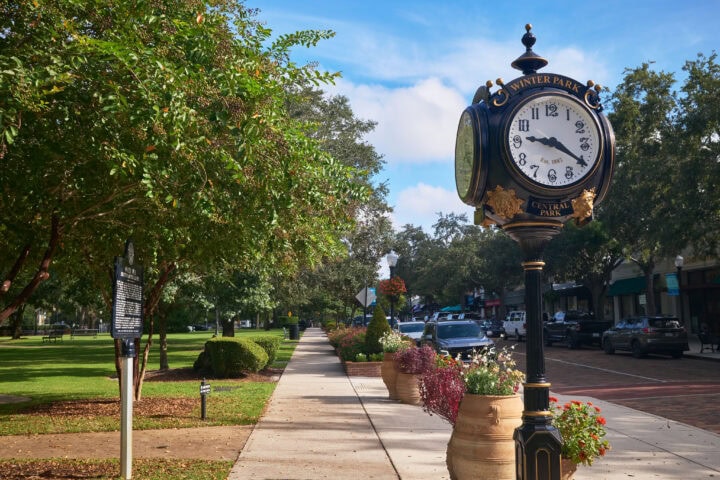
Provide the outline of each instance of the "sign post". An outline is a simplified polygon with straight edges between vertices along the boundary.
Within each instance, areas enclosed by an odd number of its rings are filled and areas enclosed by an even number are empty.
[[[143,321],[142,317],[143,303],[143,267],[134,265],[134,246],[131,240],[127,240],[123,257],[116,257],[114,271],[111,337],[122,340],[121,411],[121,478],[130,479],[132,475],[132,423],[133,401],[133,361],[136,354],[135,347],[135,339],[142,336]]]

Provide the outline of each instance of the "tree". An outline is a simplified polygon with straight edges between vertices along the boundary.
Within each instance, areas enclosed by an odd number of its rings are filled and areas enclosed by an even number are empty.
[[[695,256],[716,258],[720,252],[720,193],[717,188],[720,183],[720,104],[717,99],[720,89],[720,66],[717,62],[717,54],[713,52],[708,58],[700,53],[694,61],[688,61],[683,68],[687,77],[681,89],[680,105],[682,114],[678,119],[678,132],[672,143],[674,158],[667,199],[673,211],[682,212],[676,219],[679,244],[673,245],[679,253],[686,243],[692,245]]]
[[[195,2],[168,0],[159,4],[99,2],[91,10],[70,1],[3,3],[0,44],[0,150],[2,156],[0,209],[7,220],[1,228],[6,247],[1,249],[0,268],[6,273],[3,291],[8,297],[0,321],[21,306],[48,276],[51,262],[56,258],[59,275],[88,260],[103,271],[129,235],[135,240],[138,261],[145,265],[148,284],[144,314],[151,322],[142,364],[146,365],[154,314],[163,289],[180,269],[202,272],[229,265],[242,272],[261,260],[280,274],[295,272],[301,265],[314,264],[338,247],[332,235],[351,226],[353,207],[367,197],[363,186],[354,181],[353,169],[325,154],[284,109],[296,83],[332,81],[333,75],[317,71],[312,65],[298,66],[289,60],[289,50],[296,45],[311,46],[332,33],[312,31],[283,35],[270,43],[271,30],[253,20],[251,12],[231,1]],[[38,265],[34,273],[22,273],[29,261]],[[136,399],[142,383],[136,380]],[[109,282],[97,287],[109,290]]]
[[[670,145],[677,134],[672,120],[677,113],[677,100],[672,90],[674,76],[669,73],[652,71],[647,63],[636,69],[627,70],[623,81],[614,92],[611,103],[612,112],[608,116],[616,134],[617,161],[610,195],[601,207],[599,215],[605,222],[611,234],[622,242],[625,256],[638,265],[646,277],[647,291],[647,312],[652,315],[656,312],[653,272],[658,258],[677,251],[672,238],[679,234],[675,220],[683,212],[667,210],[665,199],[669,191],[670,170],[674,159]]]

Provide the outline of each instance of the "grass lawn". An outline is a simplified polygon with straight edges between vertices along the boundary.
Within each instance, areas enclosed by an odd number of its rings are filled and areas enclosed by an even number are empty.
[[[118,416],[113,412],[105,412],[105,404],[119,404],[119,393],[114,364],[113,339],[107,334],[96,337],[77,337],[71,340],[67,335],[62,343],[42,343],[41,336],[24,338],[20,340],[0,339],[0,390],[3,394],[30,398],[30,402],[7,404],[0,404],[0,435],[43,433],[57,433],[118,430]],[[161,400],[170,408],[177,404],[176,412],[170,415],[133,415],[134,429],[190,427],[199,426],[252,424],[257,422],[275,386],[274,382],[226,379],[222,380],[209,380],[213,388],[223,387],[208,397],[208,421],[200,421],[199,380],[163,381],[144,381],[142,399],[137,405],[141,409],[144,401]],[[192,332],[168,335],[168,358],[171,369],[191,367],[208,339],[212,338],[212,332]],[[72,406],[74,402],[96,402],[97,410],[78,415],[55,415],[45,406],[59,404]],[[297,341],[283,341],[273,368],[284,368],[297,345]],[[235,335],[246,336],[271,334],[283,337],[282,330],[261,331],[241,330]],[[148,370],[156,370],[159,365],[159,354],[156,342],[151,349]],[[187,411],[188,402],[193,410]]]

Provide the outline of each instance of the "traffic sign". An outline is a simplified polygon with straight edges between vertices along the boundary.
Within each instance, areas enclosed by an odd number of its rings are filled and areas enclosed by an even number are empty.
[[[361,290],[355,297],[364,307],[368,307],[376,300],[376,296],[375,289],[366,287]]]

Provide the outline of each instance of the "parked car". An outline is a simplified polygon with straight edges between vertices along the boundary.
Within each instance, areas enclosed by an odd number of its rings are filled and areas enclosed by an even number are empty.
[[[606,354],[612,354],[617,350],[623,350],[630,351],[635,358],[639,358],[649,353],[657,353],[670,355],[674,358],[681,358],[684,352],[689,350],[687,333],[677,317],[667,316],[642,316],[628,318],[623,320],[613,327],[604,332],[602,338],[602,347]]]
[[[407,322],[400,322],[395,325],[394,329],[401,334],[409,337],[415,341],[419,345],[421,341],[423,332],[425,327],[425,322],[421,321],[409,321]]]
[[[481,328],[485,330],[487,337],[497,337],[504,338],[506,334],[504,327],[504,322],[500,320],[492,318],[494,319],[488,319],[477,321]]]
[[[543,324],[543,336],[545,345],[550,346],[556,342],[566,343],[569,348],[574,349],[579,347],[584,344],[600,344],[602,339],[603,332],[612,327],[613,321],[597,320],[592,313],[575,310],[568,310],[570,311],[556,313],[553,318]]]
[[[504,331],[507,337],[515,337],[517,341],[521,341],[526,335],[526,311],[510,311],[503,324]]]
[[[494,342],[485,335],[485,333],[475,321],[469,320],[449,320],[451,321],[428,322],[423,332],[422,343],[431,345],[438,353],[455,357],[460,356],[464,360],[468,360],[475,351],[479,351],[493,346]]]

